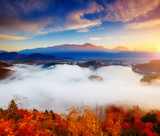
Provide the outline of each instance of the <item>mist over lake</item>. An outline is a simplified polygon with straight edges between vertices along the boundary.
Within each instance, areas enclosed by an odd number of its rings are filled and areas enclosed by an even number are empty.
[[[74,65],[57,65],[54,67],[50,67],[46,69],[42,68],[42,66],[32,65],[17,64],[10,68],[10,69],[15,71],[13,75],[6,79],[0,81],[0,92],[1,90],[0,101],[2,107],[7,106],[9,101],[13,98],[13,95],[18,95],[27,97],[29,105],[27,109],[35,108],[39,110],[51,109],[55,111],[60,113],[73,106],[83,105],[81,104],[92,106],[98,105],[113,104],[138,105],[143,108],[155,109],[159,109],[160,105],[160,86],[150,85],[144,85],[140,83],[140,79],[144,76],[133,72],[130,67],[116,66],[111,66],[99,68],[94,70],[87,68],[82,68],[78,66]],[[92,75],[97,74],[105,80],[103,81],[92,81],[87,78]]]

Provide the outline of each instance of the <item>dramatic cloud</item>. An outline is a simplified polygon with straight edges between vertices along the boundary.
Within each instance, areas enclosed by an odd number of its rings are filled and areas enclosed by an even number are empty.
[[[0,88],[1,92],[0,99],[0,106],[4,106],[8,104],[14,94],[27,97],[30,105],[28,108],[36,108],[42,110],[51,109],[55,112],[64,112],[68,108],[72,106],[77,106],[83,104],[94,106],[97,104],[103,105],[112,103],[117,104],[134,105],[138,105],[144,108],[155,108],[159,109],[160,105],[160,98],[159,100],[160,92],[160,86],[152,86],[140,84],[140,80],[143,76],[133,72],[132,72],[131,68],[127,67],[117,66],[110,66],[93,70],[86,68],[81,68],[77,66],[62,65],[58,65],[54,68],[53,66],[48,69],[43,69],[39,66],[35,66],[25,65],[19,64],[10,69],[15,70],[14,74],[8,79],[0,81]],[[87,77],[93,74],[97,74],[105,80],[101,82],[95,81],[90,81]]]
[[[93,20],[89,20],[85,18],[84,17],[85,14],[92,14],[96,12],[100,12],[102,8],[101,6],[100,6],[96,3],[93,3],[89,4],[88,8],[87,8],[84,10],[82,10],[76,11],[68,15],[67,19],[68,21],[67,20],[67,25],[66,29],[68,30],[79,29],[91,27],[96,26],[101,24],[101,20],[97,19]]]
[[[47,10],[53,10],[51,9],[47,9],[50,3],[51,3],[53,7],[55,2],[49,0],[45,1],[37,0],[39,1],[28,0],[30,1],[24,0],[25,1],[16,0],[14,4],[9,1],[4,1],[0,3],[4,5],[4,9],[0,9],[0,29],[3,33],[8,34],[28,34],[31,36],[42,34],[52,33],[52,32],[68,30],[77,30],[77,32],[86,32],[90,30],[88,28],[96,26],[101,24],[101,20],[99,19],[93,19],[95,20],[90,19],[86,19],[84,16],[87,14],[93,14],[102,10],[103,10],[103,7],[95,2],[92,2],[86,5],[86,6],[83,10],[82,8],[74,10],[73,11],[68,13],[67,9],[63,9],[67,11],[66,12],[62,18],[61,14],[63,13],[58,14],[60,13],[55,14],[54,11],[50,12],[47,12]],[[57,12],[60,9],[56,9]],[[2,11],[7,11],[6,13]],[[34,15],[36,12],[36,16]]]
[[[160,25],[160,19],[156,19],[147,21],[143,22],[133,23],[128,23],[126,26],[127,29],[135,29],[146,28],[150,28],[154,27],[158,25]]]
[[[89,14],[97,12],[100,12],[105,9],[100,5],[95,2],[93,2],[89,4],[88,8],[84,11],[86,13],[84,14]]]
[[[16,0],[16,4],[23,12],[27,13],[38,10],[38,11],[42,11],[46,9],[50,3],[52,1],[50,0],[44,0],[46,1],[42,0],[22,0],[24,1],[20,0]]]
[[[15,0],[14,2],[9,0],[0,0],[0,29],[1,33],[8,35],[17,34],[17,35],[26,36],[30,35],[30,37],[41,34],[46,34],[55,32],[60,31],[71,30],[75,30],[78,32],[88,32],[91,27],[99,26],[101,25],[103,29],[106,24],[103,24],[103,21],[116,22],[122,22],[124,23],[132,21],[132,23],[136,21],[142,21],[141,19],[148,18],[149,21],[151,15],[155,14],[155,10],[160,6],[160,0],[116,0],[111,2],[107,1],[98,2],[94,1],[79,1],[71,0],[66,3],[65,0],[54,0],[56,1],[48,0]],[[130,28],[133,24],[128,24]],[[97,30],[101,30],[99,27]]]
[[[98,37],[91,37],[88,39],[96,41],[94,40],[100,40],[102,38]]]
[[[3,5],[0,9],[0,14],[12,16],[19,16],[23,14],[24,16],[24,14],[28,14],[35,11],[43,11],[47,8],[51,1],[52,0],[35,0],[37,1],[33,0],[14,0],[14,2],[12,2],[8,0],[1,0],[0,3],[2,5]]]
[[[116,2],[112,4],[106,4],[106,15],[104,19],[104,20],[111,21],[115,21],[126,22],[139,19],[142,17],[147,17],[151,11],[155,10],[160,4],[160,0],[116,0]]]
[[[45,30],[45,26],[49,25],[50,23],[51,25],[51,20],[50,18],[42,20],[30,21],[24,21],[20,19],[14,18],[4,17],[0,17],[0,30],[4,32],[5,33],[19,34],[22,33],[39,34],[43,34],[48,32]]]
[[[0,1],[0,31],[4,34],[10,35],[14,34],[23,35],[30,35],[30,37],[34,36],[35,35],[50,33],[50,32],[57,31],[57,29],[52,28],[48,28],[51,24],[54,25],[54,23],[52,22],[54,19],[55,18],[48,15],[49,16],[42,16],[42,14],[48,7],[51,1],[52,0],[44,0],[46,1],[40,0],[35,0],[37,1],[31,0],[16,0],[13,2],[12,2],[8,0],[4,0]],[[36,16],[34,15],[35,13],[36,11]]]
[[[91,27],[96,26],[101,24],[101,21],[99,20],[88,20],[84,18],[83,19],[84,13],[83,11],[78,11],[76,12],[75,12],[69,15],[69,19],[68,20],[70,21],[68,21],[66,29],[69,30],[79,29]]]
[[[0,39],[9,40],[24,40],[29,38],[15,36],[4,35],[0,35]]]

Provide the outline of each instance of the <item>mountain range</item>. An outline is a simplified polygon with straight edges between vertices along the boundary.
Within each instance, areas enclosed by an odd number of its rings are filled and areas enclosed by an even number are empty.
[[[19,53],[25,54],[40,53],[46,54],[50,54],[54,52],[76,52],[91,51],[131,51],[128,48],[121,46],[116,47],[112,49],[108,49],[102,46],[98,46],[88,43],[86,43],[82,45],[71,44],[67,44],[54,46],[43,48],[28,49],[19,51]]]
[[[132,51],[127,48],[123,46],[119,46],[112,49],[108,49],[101,46],[97,46],[89,43],[86,43],[82,45],[71,44],[67,44],[56,46],[47,47],[43,48],[39,48],[22,50],[17,52],[10,52],[0,51],[0,60],[7,60],[5,61],[12,60],[31,60],[35,61],[40,60],[46,61],[44,60],[56,60],[60,61],[69,60],[91,60],[95,59],[99,60],[110,59],[118,59],[116,58],[123,59],[128,59],[132,58],[136,59],[143,58],[143,60],[146,59],[154,58],[155,59],[160,58],[160,53],[158,52]]]
[[[6,52],[0,53],[0,60],[5,61],[15,60],[36,61],[47,61],[45,60],[54,61],[63,61],[80,60],[100,60],[117,59],[126,59],[124,60],[131,59],[139,59],[137,60],[144,59],[142,60],[149,59],[150,61],[151,57],[153,59],[158,59],[160,58],[160,54],[157,52],[140,52],[128,51],[122,52],[124,51],[119,52],[115,52],[99,51],[93,51],[95,52],[90,51],[86,51],[84,52],[57,52],[50,54],[46,55],[48,54],[32,53],[34,54],[23,54],[15,52]]]

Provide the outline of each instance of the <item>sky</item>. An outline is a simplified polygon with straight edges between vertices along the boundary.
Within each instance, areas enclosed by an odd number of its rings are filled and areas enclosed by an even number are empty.
[[[17,51],[25,49],[29,49],[41,47],[45,47],[64,44],[79,44],[90,43],[103,46],[107,48],[113,48],[120,45],[126,47],[130,49],[143,50],[147,50],[151,51],[156,50],[160,50],[160,0],[0,0],[0,50]]]

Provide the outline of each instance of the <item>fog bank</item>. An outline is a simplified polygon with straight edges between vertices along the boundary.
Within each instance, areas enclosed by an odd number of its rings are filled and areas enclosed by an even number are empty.
[[[13,75],[7,79],[0,81],[0,106],[6,106],[13,97],[16,94],[27,97],[29,105],[28,108],[35,108],[40,110],[51,109],[56,112],[63,112],[67,109],[73,106],[77,106],[83,104],[92,106],[97,104],[101,105],[113,103],[117,104],[138,105],[143,108],[156,109],[160,109],[160,86],[156,86],[142,85],[139,81],[143,76],[133,72],[132,72],[131,68],[127,67],[119,66],[112,66],[100,68],[94,71],[90,69],[86,68],[82,68],[78,66],[66,65],[57,65],[55,68],[51,67],[47,69],[44,69],[40,66],[17,64],[9,69],[16,71]],[[104,79],[104,81],[89,81],[88,76],[96,73]]]

